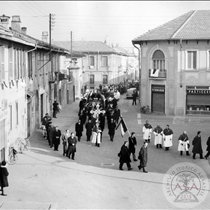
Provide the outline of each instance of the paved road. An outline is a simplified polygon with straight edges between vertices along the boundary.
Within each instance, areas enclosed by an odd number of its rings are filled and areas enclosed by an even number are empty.
[[[114,142],[109,140],[107,127],[103,134],[103,141],[100,148],[96,147],[89,142],[86,142],[86,137],[84,134],[77,146],[77,151],[75,161],[70,160],[62,156],[62,148],[60,147],[58,153],[49,148],[47,141],[43,139],[41,131],[38,129],[30,139],[31,143],[31,151],[19,155],[19,160],[17,164],[8,166],[10,174],[9,179],[10,187],[5,189],[8,195],[7,197],[1,197],[0,204],[0,209],[105,209],[175,209],[175,206],[169,203],[163,193],[163,178],[168,169],[175,164],[182,162],[187,162],[194,163],[200,166],[210,179],[210,168],[208,161],[198,159],[194,160],[190,157],[184,156],[180,157],[177,151],[178,141],[178,137],[183,130],[187,130],[191,140],[198,130],[202,130],[203,146],[204,151],[207,137],[210,135],[208,118],[176,118],[157,115],[140,115],[138,106],[131,106],[132,100],[123,99],[118,103],[130,132],[135,131],[138,143],[137,148],[137,153],[143,143],[142,136],[142,125],[147,118],[154,128],[158,122],[163,128],[168,123],[174,132],[174,145],[168,153],[162,149],[156,149],[151,142],[148,149],[149,150],[148,175],[137,170],[138,162],[132,162],[133,171],[118,171],[119,161],[117,154],[124,140],[128,139],[128,133],[122,138],[120,134],[120,130],[117,130]],[[60,127],[62,131],[68,128],[72,131],[78,118],[78,100],[72,104],[67,106],[58,114],[58,118],[53,119],[54,123]],[[209,209],[209,192],[207,198],[196,208]]]

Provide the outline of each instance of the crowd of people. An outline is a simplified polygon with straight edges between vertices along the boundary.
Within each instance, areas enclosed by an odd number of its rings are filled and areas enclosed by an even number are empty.
[[[43,124],[46,129],[46,133],[43,133],[44,137],[48,139],[49,145],[52,149],[53,146],[55,151],[58,151],[58,147],[60,143],[60,139],[62,140],[63,148],[63,155],[74,160],[75,156],[77,142],[80,141],[84,131],[86,130],[86,141],[90,142],[99,148],[102,142],[103,132],[106,124],[107,125],[110,141],[114,141],[115,131],[121,117],[121,112],[118,106],[118,102],[120,99],[119,85],[111,85],[102,87],[97,90],[86,91],[79,104],[78,119],[75,125],[75,132],[71,132],[67,130],[62,134],[58,128],[59,127],[53,125],[51,117],[47,114],[43,119]],[[139,152],[138,157],[135,155],[137,142],[135,136],[135,132],[132,132],[127,141],[124,142],[118,155],[119,157],[119,169],[123,171],[123,164],[127,164],[128,170],[132,170],[131,163],[131,158],[134,161],[140,160],[139,167],[138,165],[139,170],[143,169],[143,172],[148,173],[146,169],[148,156],[147,151],[148,144],[151,143],[152,134],[154,134],[154,145],[158,148],[164,148],[167,152],[173,145],[173,131],[168,124],[163,130],[159,124],[154,128],[149,124],[148,119],[142,128],[144,143]],[[201,159],[207,159],[210,154],[210,136],[207,142],[207,153],[204,157],[201,142],[201,131],[198,131],[192,142],[192,156],[194,160],[199,153]],[[179,143],[177,148],[181,156],[182,156],[185,151],[187,156],[190,156],[189,148],[191,146],[186,130],[178,138]]]
[[[149,123],[147,119],[146,122],[143,126],[143,138],[146,142],[150,143],[151,137],[152,137],[152,133],[154,133],[154,144],[156,148],[160,148],[164,147],[167,152],[171,146],[172,148],[173,144],[173,132],[169,125],[166,125],[166,129],[162,129],[159,124],[153,129],[151,125]],[[193,159],[196,159],[196,154],[200,154],[200,159],[206,159],[209,157],[210,153],[210,137],[208,138],[206,143],[207,147],[206,150],[207,152],[205,156],[203,156],[203,151],[201,141],[201,131],[197,131],[197,135],[193,138],[192,143],[191,142],[192,146]],[[185,151],[187,156],[190,156],[189,149],[191,145],[186,131],[183,131],[182,135],[181,133],[178,139],[179,143],[178,144],[178,148],[177,148],[180,153],[181,157]]]

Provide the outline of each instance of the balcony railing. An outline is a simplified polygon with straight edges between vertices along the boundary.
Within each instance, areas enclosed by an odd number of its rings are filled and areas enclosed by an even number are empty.
[[[166,79],[167,73],[167,71],[166,70],[162,70],[156,69],[157,70],[153,69],[149,69],[149,78],[154,79]]]

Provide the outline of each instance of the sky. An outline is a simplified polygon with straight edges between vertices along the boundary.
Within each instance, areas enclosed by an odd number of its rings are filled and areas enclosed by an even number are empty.
[[[11,17],[10,23],[13,15],[20,15],[21,21],[21,27],[27,27],[27,34],[41,40],[43,31],[49,31],[49,14],[53,14],[52,33],[52,40],[59,41],[71,41],[71,30],[73,35],[72,37],[73,41],[100,41],[104,42],[106,39],[109,44],[118,45],[128,50],[133,48],[132,40],[148,31],[184,14],[192,10],[206,10],[210,9],[210,2],[206,1],[0,1],[0,15],[4,14]]]

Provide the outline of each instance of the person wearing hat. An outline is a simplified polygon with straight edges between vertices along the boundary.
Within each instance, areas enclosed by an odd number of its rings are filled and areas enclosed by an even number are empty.
[[[4,194],[4,188],[9,186],[8,179],[8,177],[9,173],[7,169],[7,165],[6,161],[2,161],[0,168],[0,179],[1,193],[2,191],[1,195],[4,196],[6,196],[6,194]]]
[[[156,147],[156,148],[160,147],[158,148],[162,148],[163,138],[163,130],[160,126],[159,123],[156,128],[154,128],[153,132],[155,136],[154,140],[154,144]]]
[[[147,149],[148,143],[149,142],[145,141],[139,152],[139,154],[138,158],[140,161],[140,165],[138,167],[140,171],[142,168],[144,173],[148,173],[148,171],[146,169],[148,158],[148,153]]]
[[[142,129],[143,133],[143,138],[145,142],[146,140],[149,144],[150,142],[152,130],[152,127],[149,123],[147,119],[146,122],[143,126],[143,131]]]
[[[118,157],[120,157],[119,162],[120,162],[119,166],[119,170],[123,170],[123,164],[126,163],[128,170],[132,170],[133,168],[131,166],[130,162],[131,162],[129,149],[128,146],[128,141],[125,141],[121,148],[120,152],[118,153]]]
[[[166,125],[168,126],[164,129],[163,133],[163,137],[164,143],[163,141],[165,149],[167,152],[169,150],[169,146],[170,147],[173,145],[172,140],[173,136],[173,132],[169,127],[169,125]]]
[[[201,141],[201,131],[198,131],[196,136],[194,138],[192,142],[193,147],[192,150],[193,155],[193,159],[197,159],[195,158],[196,154],[199,154],[200,155],[200,159],[204,159],[203,154],[202,146]]]
[[[183,151],[185,152],[186,150],[186,154],[187,156],[191,155],[189,153],[189,148],[190,144],[189,143],[189,139],[186,131],[184,131],[183,134],[180,135],[178,139],[179,141],[178,147],[178,151],[180,151],[180,155],[184,154],[183,153]]]

